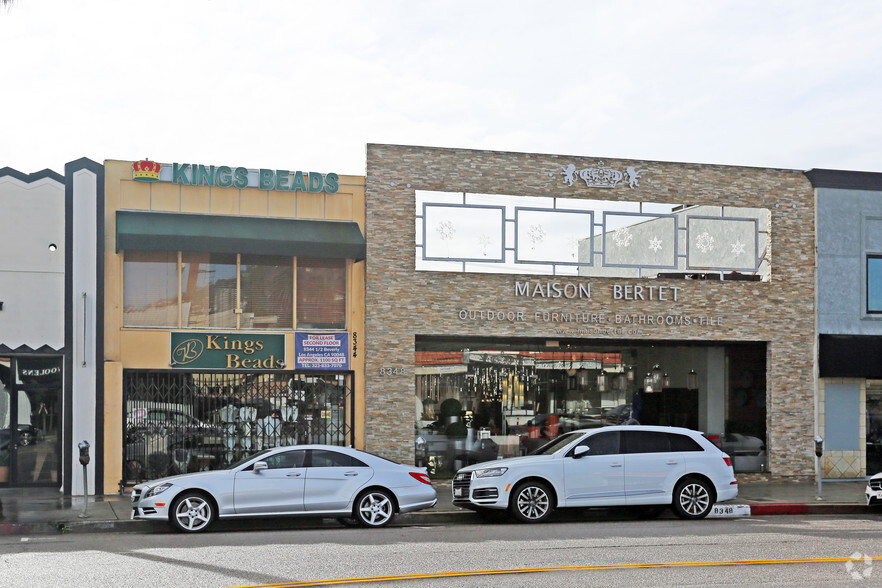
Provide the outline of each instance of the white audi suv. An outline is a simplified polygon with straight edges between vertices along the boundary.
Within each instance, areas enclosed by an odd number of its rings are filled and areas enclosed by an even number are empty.
[[[683,428],[655,426],[621,425],[565,433],[529,455],[481,463],[459,470],[452,481],[453,505],[484,512],[507,510],[518,522],[533,523],[545,521],[556,508],[579,507],[638,506],[658,513],[669,505],[679,517],[695,520],[707,516],[715,503],[737,498],[738,489],[731,458],[698,432]]]

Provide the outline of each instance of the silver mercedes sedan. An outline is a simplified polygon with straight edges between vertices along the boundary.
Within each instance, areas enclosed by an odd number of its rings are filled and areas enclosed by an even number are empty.
[[[132,519],[165,520],[174,528],[184,532],[202,532],[219,518],[282,516],[306,516],[336,518],[345,523],[356,522],[366,527],[382,527],[389,523],[395,514],[430,508],[436,504],[437,496],[425,469],[399,464],[371,454],[350,448],[322,445],[301,445],[266,449],[224,469],[172,476],[136,485],[132,493]]]

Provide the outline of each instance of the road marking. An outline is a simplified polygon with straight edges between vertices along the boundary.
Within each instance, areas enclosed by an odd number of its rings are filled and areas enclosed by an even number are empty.
[[[579,566],[558,566],[531,568],[478,570],[363,577],[360,577],[290,582],[241,586],[234,588],[288,588],[363,583],[373,583],[406,580],[418,580],[442,578],[492,575],[552,572],[618,570],[623,569],[722,566],[767,565],[818,563],[842,563],[853,561],[852,557],[827,558],[770,559],[764,560],[734,560],[621,564],[614,564]],[[874,561],[882,561],[882,556],[868,558]]]

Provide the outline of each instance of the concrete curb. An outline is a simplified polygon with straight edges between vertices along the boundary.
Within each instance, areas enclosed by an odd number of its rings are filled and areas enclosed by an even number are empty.
[[[77,533],[130,532],[153,533],[167,533],[174,532],[165,524],[160,522],[123,520],[111,521],[91,521],[84,519],[57,521],[43,525],[35,524],[17,524],[18,534],[39,533],[41,528],[46,532]],[[792,503],[788,504],[750,504],[750,516],[858,514],[868,514],[872,512],[865,505],[833,504],[821,505]],[[335,520],[326,518],[305,519],[239,519],[232,521],[218,521],[215,532],[242,528],[244,523],[249,530],[312,529],[341,526]],[[431,526],[443,524],[477,524],[482,520],[471,510],[456,511],[411,513],[396,516],[390,526]],[[599,516],[572,516],[576,513],[566,512],[558,515],[558,521],[585,522],[603,519]],[[5,530],[0,525],[0,535]]]
[[[65,534],[100,533],[173,533],[170,527],[164,523],[155,521],[136,521],[127,519],[111,520],[90,520],[86,517],[46,521],[26,522],[5,522],[0,519],[0,535]],[[857,504],[829,504],[776,503],[772,504],[749,504],[750,515],[736,514],[734,518],[783,515],[838,515],[871,514],[875,511],[866,506]],[[342,527],[336,520],[328,518],[264,518],[218,521],[212,532],[255,530],[313,529]],[[390,526],[432,526],[444,524],[481,524],[481,519],[473,512],[465,509],[458,511],[424,511],[397,515]],[[587,522],[607,520],[611,517],[604,509],[586,509],[585,513],[579,510],[559,511],[552,520],[558,522]],[[636,519],[626,513],[613,519],[632,520]],[[672,513],[662,518],[674,518]]]

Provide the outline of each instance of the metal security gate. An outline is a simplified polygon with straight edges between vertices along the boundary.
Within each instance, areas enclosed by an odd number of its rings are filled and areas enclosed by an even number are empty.
[[[223,468],[263,448],[314,443],[343,446],[354,445],[352,372],[328,373],[283,372],[244,374],[235,373],[125,370],[123,383],[124,457],[122,480],[124,485],[174,474]]]

